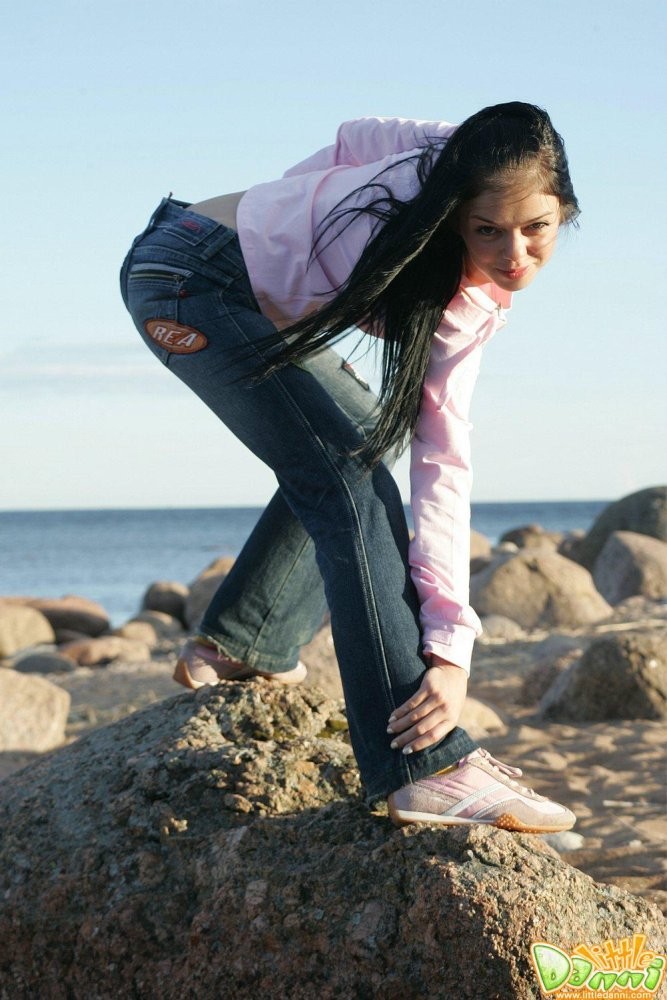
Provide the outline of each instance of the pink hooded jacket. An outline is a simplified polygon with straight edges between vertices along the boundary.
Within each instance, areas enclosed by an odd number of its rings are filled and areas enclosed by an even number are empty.
[[[347,207],[363,203],[351,194],[386,170],[378,182],[387,185],[399,200],[410,200],[419,190],[416,161],[427,140],[445,141],[457,127],[447,123],[384,118],[363,118],[341,124],[334,143],[288,170],[282,179],[253,187],[242,197],[236,214],[239,237],[254,291],[263,313],[281,328],[321,306],[347,278],[379,222],[367,215],[344,218],[318,245],[317,256],[310,256],[322,220],[345,198]],[[469,672],[474,639],[481,631],[479,619],[469,604],[470,495],[472,480],[469,410],[484,344],[504,322],[503,310],[511,304],[511,296],[494,285],[463,286],[449,304],[434,337],[417,428],[411,446],[411,504],[416,535],[410,545],[411,574],[420,599],[424,653],[434,653]]]

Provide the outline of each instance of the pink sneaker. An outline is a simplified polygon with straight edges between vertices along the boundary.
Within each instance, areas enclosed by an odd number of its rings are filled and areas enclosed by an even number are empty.
[[[300,661],[294,669],[280,673],[268,673],[255,670],[240,662],[222,656],[215,647],[203,640],[195,637],[187,640],[176,663],[173,679],[187,688],[197,689],[207,685],[214,685],[223,680],[243,680],[258,677],[288,685],[298,684],[304,680],[307,674],[307,668]]]
[[[513,779],[522,775],[521,769],[511,767],[494,758],[485,749],[477,749],[464,757],[451,769],[402,787],[388,796],[389,815],[398,826],[417,822],[448,825],[482,823],[513,831],[533,833],[560,832],[571,828],[576,821],[575,815],[568,809],[536,793]]]

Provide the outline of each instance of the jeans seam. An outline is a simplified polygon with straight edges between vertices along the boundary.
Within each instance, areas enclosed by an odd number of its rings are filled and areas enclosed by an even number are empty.
[[[321,439],[305,416],[280,377],[279,371],[273,376],[280,391],[288,401],[292,409],[319,449],[324,460],[333,474],[342,495],[346,501],[345,505],[353,523],[355,542],[360,569],[362,589],[369,614],[368,618],[375,647],[380,654],[380,672],[385,690],[384,694],[392,710],[396,707],[391,692],[391,685],[387,663],[372,585],[369,579],[368,563],[360,527],[358,509],[348,485],[342,473],[331,459]],[[228,319],[233,322],[242,337],[265,364],[266,360],[248,336],[230,311],[226,309]],[[409,774],[409,768],[400,768]]]

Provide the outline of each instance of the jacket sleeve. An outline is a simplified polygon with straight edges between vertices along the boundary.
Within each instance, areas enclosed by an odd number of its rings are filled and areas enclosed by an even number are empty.
[[[480,620],[469,604],[470,502],[472,475],[469,414],[472,395],[478,374],[483,344],[495,330],[494,318],[487,313],[481,321],[479,311],[459,292],[444,315],[435,336],[424,386],[420,414],[411,449],[411,501],[415,533],[410,546],[411,575],[420,599],[423,652],[436,654],[469,672],[474,640],[481,632]]]
[[[381,160],[388,155],[416,150],[428,140],[446,140],[455,130],[456,126],[445,122],[434,122],[397,118],[367,117],[344,122],[338,129],[335,142],[285,171],[284,177],[329,169],[338,165],[357,166],[369,164]]]

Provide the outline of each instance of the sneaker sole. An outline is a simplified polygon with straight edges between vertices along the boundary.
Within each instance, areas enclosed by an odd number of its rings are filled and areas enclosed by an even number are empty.
[[[527,825],[510,813],[504,813],[492,820],[463,818],[450,816],[440,816],[436,814],[413,812],[393,809],[389,806],[389,815],[395,825],[402,826],[417,823],[448,826],[481,824],[488,825],[513,832],[530,833],[556,833],[571,829],[574,823],[570,821],[567,825],[559,824],[550,824]]]
[[[298,667],[292,671],[286,672],[285,676],[278,674],[268,674],[255,671],[250,668],[242,667],[236,672],[224,677],[218,677],[216,681],[208,682],[195,680],[191,675],[185,657],[177,661],[173,675],[173,680],[185,687],[192,690],[197,690],[208,685],[213,686],[223,680],[234,681],[241,681],[256,678],[261,678],[288,686],[292,686],[302,683],[308,674],[304,664],[300,664],[304,669],[295,676],[288,679],[287,674],[296,674]]]

